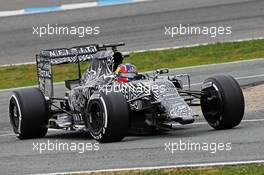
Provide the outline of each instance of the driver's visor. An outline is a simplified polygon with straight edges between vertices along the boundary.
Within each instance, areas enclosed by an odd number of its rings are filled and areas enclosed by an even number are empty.
[[[138,74],[134,73],[122,73],[118,74],[119,77],[130,78],[136,78],[134,77]]]

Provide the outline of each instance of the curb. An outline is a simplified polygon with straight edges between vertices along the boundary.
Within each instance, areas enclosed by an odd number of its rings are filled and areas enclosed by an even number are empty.
[[[45,13],[59,11],[71,10],[78,9],[89,8],[93,7],[106,6],[116,5],[141,2],[148,1],[152,1],[150,0],[98,0],[94,2],[77,3],[67,4],[66,4],[42,7],[34,7],[16,10],[4,11],[0,11],[0,17],[4,17],[22,15],[32,14]]]

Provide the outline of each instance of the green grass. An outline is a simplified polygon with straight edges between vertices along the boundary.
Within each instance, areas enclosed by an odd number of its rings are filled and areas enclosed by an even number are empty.
[[[137,171],[132,171],[118,172],[98,173],[93,173],[89,175],[264,175],[264,166],[260,164],[251,164],[253,165],[249,165],[229,166],[215,167],[195,168],[187,168],[169,169],[157,170]],[[83,175],[88,175],[86,174],[80,174]]]
[[[264,40],[252,40],[250,41],[237,42],[229,43],[222,43],[212,44],[204,46],[199,46],[187,48],[173,49],[166,50],[162,51],[150,51],[139,53],[132,53],[130,57],[125,61],[133,64],[137,67],[139,71],[147,71],[156,69],[161,68],[174,68],[207,64],[220,63],[264,57]],[[24,65],[20,66],[16,66],[4,67],[0,68],[0,89],[12,88],[17,87],[28,86],[37,84],[36,77],[36,70],[35,65]],[[54,77],[55,82],[60,82],[66,79],[72,79],[77,75],[76,70],[73,65],[65,65],[61,66],[55,66],[54,69],[55,79]],[[85,66],[81,67],[84,69]]]
[[[160,68],[161,67],[165,68],[170,68],[191,66],[207,64],[228,62],[249,59],[264,57],[264,40],[254,40],[250,41],[239,42],[229,43],[220,43],[203,46],[192,47],[190,48],[173,49],[162,51],[153,51],[141,53],[136,53],[132,54],[130,58],[127,61],[137,66],[140,71],[146,71]]]

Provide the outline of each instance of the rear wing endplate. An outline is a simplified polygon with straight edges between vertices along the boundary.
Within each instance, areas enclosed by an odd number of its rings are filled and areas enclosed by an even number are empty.
[[[53,65],[57,65],[74,63],[78,63],[79,67],[79,73],[80,71],[80,63],[83,62],[91,60],[95,55],[98,52],[102,50],[107,50],[107,48],[111,48],[115,53],[117,47],[126,45],[123,43],[118,43],[116,44],[102,44],[104,45],[93,44],[73,47],[71,48],[63,48],[53,49],[43,50],[38,54],[36,56],[37,72],[39,87],[45,97],[52,98],[54,95],[53,79],[52,68]]]

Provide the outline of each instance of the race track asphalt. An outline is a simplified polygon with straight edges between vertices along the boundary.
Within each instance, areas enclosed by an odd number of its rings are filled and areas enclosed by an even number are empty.
[[[166,47],[241,39],[264,36],[264,20],[264,1],[260,0],[167,0],[156,0],[154,1],[118,6],[100,7],[78,10],[21,16],[6,17],[0,18],[0,65],[34,61],[34,54],[43,49],[58,47],[68,47],[90,43],[126,42],[127,46],[121,50],[128,51]],[[199,122],[204,122],[202,117],[197,118],[197,124],[192,125],[178,126],[176,130],[163,135],[149,136],[128,136],[121,142],[100,145],[100,151],[89,151],[82,154],[69,151],[51,151],[40,153],[33,149],[33,143],[59,142],[74,143],[97,143],[82,133],[78,133],[55,131],[49,131],[48,136],[42,139],[21,141],[16,138],[11,129],[8,117],[8,100],[10,96],[10,91],[1,91],[0,99],[0,174],[26,174],[60,172],[119,168],[142,167],[199,163],[250,160],[263,160],[264,131],[263,126],[264,109],[259,111],[247,112],[243,122],[236,128],[231,130],[215,131],[206,124]],[[264,81],[264,59],[260,59],[252,61],[228,64],[206,66],[173,70],[172,73],[189,73],[192,78],[193,89],[198,89],[204,79],[212,75],[225,73],[236,77],[241,85]],[[71,36],[47,36],[40,38],[32,33],[32,26],[42,26],[49,24],[54,24],[70,26],[101,26],[101,35],[82,38]],[[232,35],[213,38],[206,36],[180,36],[173,38],[164,35],[164,26],[176,26],[180,24],[186,24],[204,26],[232,26]],[[232,151],[220,151],[214,154],[206,151],[176,151],[173,155],[165,150],[165,143],[177,143],[181,140],[185,142],[232,143]],[[20,9],[21,5],[14,3],[4,8],[1,4],[1,9]],[[61,93],[64,88],[57,85],[56,90]]]
[[[99,151],[87,151],[81,155],[75,151],[45,151],[41,153],[33,149],[33,143],[66,143],[70,144],[87,143],[97,143],[86,135],[88,134],[65,131],[49,131],[48,135],[43,139],[27,140],[21,141],[17,139],[11,130],[8,117],[8,100],[11,92],[7,91],[0,93],[0,143],[1,147],[0,152],[0,164],[1,174],[20,174],[49,173],[71,171],[98,170],[105,169],[162,166],[187,164],[198,163],[208,163],[253,160],[263,160],[263,146],[264,142],[263,137],[264,130],[263,125],[264,109],[259,111],[247,112],[244,117],[245,122],[242,122],[237,128],[229,130],[215,131],[206,124],[201,116],[197,118],[196,123],[191,125],[177,126],[177,129],[166,134],[150,136],[128,136],[121,142],[117,143],[101,144]],[[264,82],[263,68],[264,64],[264,59],[258,59],[258,60],[227,64],[205,66],[188,68],[171,71],[172,74],[187,73],[191,75],[193,89],[199,89],[203,80],[208,77],[215,74],[229,74],[237,78],[241,86],[256,82]],[[165,151],[165,143],[178,143],[181,142],[189,143],[201,143],[205,142],[209,144],[216,143],[231,143],[232,151],[219,151],[214,154],[207,151],[175,151],[174,154]],[[57,92],[62,92],[64,88],[61,85],[56,87]]]
[[[122,41],[128,44],[121,51],[129,51],[165,47],[169,47],[202,43],[228,41],[233,40],[260,37],[264,37],[264,32],[263,28],[264,24],[264,1],[260,0],[183,0],[155,0],[153,1],[122,5],[103,7],[99,7],[59,12],[54,12],[42,14],[27,15],[7,17],[0,18],[0,43],[1,47],[0,54],[0,65],[7,64],[29,62],[35,61],[34,55],[38,53],[41,49],[46,49],[62,47],[69,47],[92,43],[109,43]],[[78,36],[62,35],[47,35],[40,38],[39,35],[33,34],[33,27],[39,27],[46,26],[49,24],[55,26],[72,26],[77,27],[84,26],[100,26],[100,34],[79,38]],[[205,27],[218,26],[232,27],[232,35],[220,35],[214,38],[207,35],[180,35],[173,38],[165,34],[165,27],[174,26],[179,26],[180,24],[185,25]],[[6,4],[13,9],[21,9],[20,3]],[[28,1],[40,6],[43,4],[38,4],[39,1]],[[58,5],[55,1],[52,5]],[[62,3],[67,3],[64,1],[58,1]],[[5,4],[2,5],[4,9]]]

